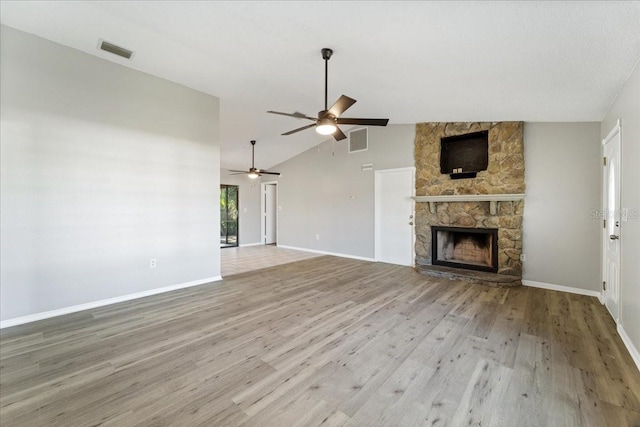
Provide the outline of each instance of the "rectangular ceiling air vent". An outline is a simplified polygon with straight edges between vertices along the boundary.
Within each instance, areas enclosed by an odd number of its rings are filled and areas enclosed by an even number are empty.
[[[119,56],[128,59],[132,58],[134,52],[132,51],[116,45],[103,40],[99,40],[98,48],[102,50]]]
[[[368,150],[368,134],[367,132],[368,128],[363,128],[349,131],[349,153],[351,153]]]

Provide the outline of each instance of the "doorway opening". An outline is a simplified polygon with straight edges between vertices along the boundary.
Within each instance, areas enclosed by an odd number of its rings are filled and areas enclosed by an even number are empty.
[[[261,210],[262,214],[261,229],[262,243],[266,245],[276,245],[278,238],[278,194],[277,181],[272,182],[265,182],[261,184]]]
[[[238,218],[239,187],[235,185],[228,185],[220,184],[220,244],[222,248],[229,247],[234,247],[238,246],[239,235]]]

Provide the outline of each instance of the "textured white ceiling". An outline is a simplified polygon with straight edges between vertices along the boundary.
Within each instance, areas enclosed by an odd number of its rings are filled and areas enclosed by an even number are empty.
[[[0,20],[4,24],[219,97],[221,101],[222,167],[247,168],[250,162],[250,139],[257,139],[256,165],[266,169],[325,140],[312,130],[286,137],[279,134],[308,123],[306,121],[266,114],[265,110],[300,111],[314,116],[323,104],[323,63],[319,50],[326,46],[336,51],[329,65],[329,104],[343,93],[358,100],[345,117],[389,117],[391,125],[429,121],[514,120],[537,121],[600,121],[640,57],[640,1],[534,2],[517,1],[481,2],[355,1],[351,2],[269,1],[250,2],[126,1],[68,1],[23,2],[1,1]],[[132,62],[95,49],[100,38],[136,51]]]

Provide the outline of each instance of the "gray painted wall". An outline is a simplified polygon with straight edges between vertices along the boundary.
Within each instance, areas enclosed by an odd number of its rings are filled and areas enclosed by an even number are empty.
[[[636,64],[635,69],[626,83],[622,91],[602,122],[600,136],[604,139],[615,125],[616,120],[621,119],[622,125],[622,171],[621,203],[623,208],[628,208],[631,212],[640,213],[640,65]],[[640,217],[635,216],[627,222],[621,222],[621,315],[620,322],[636,348],[640,351]]]
[[[590,217],[590,211],[599,207],[599,123],[525,123],[524,145],[527,192],[523,222],[524,248],[527,260],[524,264],[524,278],[528,280],[589,290],[599,290],[599,223]],[[273,168],[284,174],[280,178],[280,199],[279,244],[369,258],[374,258],[374,171],[361,172],[361,163],[374,163],[374,169],[382,169],[414,166],[413,151],[415,136],[415,125],[393,125],[386,128],[370,128],[370,149],[366,152],[348,154],[346,142],[335,142],[335,156],[332,152],[333,143],[329,141]],[[320,240],[315,240],[316,233],[320,233]]]
[[[601,223],[591,215],[592,210],[598,210],[600,203],[600,152],[599,123],[527,123],[524,128],[525,168],[526,195],[523,222],[523,252],[527,258],[523,265],[523,279],[528,280],[595,291],[600,290],[599,263]]]
[[[375,170],[414,166],[413,155],[415,132],[415,125],[393,125],[383,128],[369,127],[369,150],[349,154],[346,140],[339,142],[328,141],[270,169],[283,173],[278,179],[279,202],[280,208],[278,245],[296,247],[368,258],[374,258],[374,170],[362,171],[361,164],[372,163]],[[321,238],[316,240],[316,233]]]
[[[218,99],[181,86],[3,26],[1,30],[1,173],[0,270],[1,318],[5,320],[32,314],[219,276],[219,103]],[[150,258],[157,258],[157,268],[150,269]]]
[[[243,245],[260,243],[260,179],[253,180],[246,175],[230,175],[227,169],[221,169],[221,184],[234,185],[239,186],[239,244]]]

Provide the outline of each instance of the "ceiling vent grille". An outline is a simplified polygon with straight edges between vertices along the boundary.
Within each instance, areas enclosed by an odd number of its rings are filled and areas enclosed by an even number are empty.
[[[124,48],[108,42],[103,40],[99,40],[99,44],[98,45],[99,49],[119,56],[127,59],[131,59],[134,53],[133,51]]]
[[[368,150],[368,128],[363,128],[349,131],[349,153],[364,151]]]

